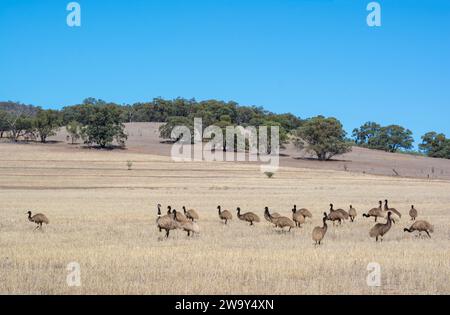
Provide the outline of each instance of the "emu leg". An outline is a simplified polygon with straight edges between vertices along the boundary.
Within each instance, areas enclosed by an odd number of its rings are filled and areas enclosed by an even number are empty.
[[[167,228],[166,233],[166,238],[170,237],[169,236],[170,229],[169,231]]]
[[[430,239],[431,239],[431,236],[427,230],[424,232],[426,232]]]

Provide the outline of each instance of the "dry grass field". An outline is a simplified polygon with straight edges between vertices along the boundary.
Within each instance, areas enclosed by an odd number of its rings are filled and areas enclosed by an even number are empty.
[[[256,165],[225,163],[174,163],[167,157],[121,151],[65,150],[53,146],[0,144],[0,294],[357,294],[450,294],[450,182],[443,180],[409,179],[316,169],[283,168],[271,179],[265,177]],[[173,231],[166,241],[155,226],[157,202],[180,210],[183,205],[199,210],[201,235],[189,238],[184,231]],[[386,199],[404,215],[386,236],[383,243],[377,243],[367,235],[374,220],[362,218],[361,213],[376,206],[379,199]],[[312,222],[289,233],[280,233],[262,218],[264,206],[289,216],[293,204],[311,209],[314,216]],[[346,209],[351,203],[359,212],[355,223],[345,222],[341,227],[333,227],[331,222],[322,247],[315,247],[311,238],[312,229],[321,223],[321,214],[328,210],[329,202]],[[408,210],[412,203],[419,209],[419,218],[429,220],[436,228],[431,240],[403,232],[403,228],[410,225]],[[366,285],[367,266],[371,261],[381,264],[382,282],[381,287],[370,287]],[[34,227],[25,214],[28,210],[45,213],[51,221],[43,232],[33,231]],[[77,261],[81,267],[81,287],[68,287],[66,265]],[[262,221],[252,227],[236,218],[235,206],[260,214]],[[234,218],[227,227],[219,221],[216,208],[218,204],[233,211]],[[128,160],[133,160],[133,169],[129,171],[126,164]]]

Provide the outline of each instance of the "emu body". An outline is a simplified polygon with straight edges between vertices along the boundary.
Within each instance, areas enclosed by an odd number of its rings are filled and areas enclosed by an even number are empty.
[[[321,243],[327,231],[328,226],[327,226],[326,222],[328,218],[328,216],[325,212],[322,221],[323,221],[323,225],[322,227],[318,226],[313,229],[312,234],[312,238],[314,242],[315,240],[315,245],[321,245]]]
[[[220,219],[224,221],[224,224],[228,224],[226,223],[230,220],[232,220],[232,215],[230,211],[228,210],[221,210],[221,206],[219,204],[217,208],[218,210],[218,214]]]
[[[381,243],[383,240],[383,236],[390,230],[392,225],[392,221],[391,217],[392,213],[390,212],[388,212],[387,218],[387,222],[383,224],[384,223],[379,223],[374,226],[370,231],[369,233],[370,237],[374,237],[376,238],[376,242],[378,242],[378,238],[381,238]]]
[[[237,207],[237,215],[239,219],[250,223],[250,225],[254,225],[254,222],[260,222],[260,218],[254,213],[253,212],[249,212],[242,214],[239,212],[241,211],[240,207]]]
[[[28,216],[28,219],[29,221],[37,224],[35,230],[40,229],[42,229],[42,225],[44,224],[48,225],[49,224],[49,220],[48,219],[44,214],[40,213],[37,214],[32,216],[32,212],[30,211],[27,212]]]

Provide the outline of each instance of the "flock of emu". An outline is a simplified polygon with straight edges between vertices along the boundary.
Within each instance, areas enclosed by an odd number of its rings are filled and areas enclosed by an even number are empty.
[[[178,212],[169,205],[166,216],[161,214],[161,205],[157,204],[158,216],[156,223],[161,233],[165,229],[167,239],[171,230],[181,229],[187,232],[188,236],[201,232],[195,220],[200,219],[197,211],[193,209],[187,210],[183,205],[183,212]],[[383,201],[379,201],[379,206],[368,211],[362,215],[368,218],[373,217],[376,223],[378,218],[386,218],[386,223],[377,223],[369,232],[370,237],[375,238],[377,243],[379,239],[382,241],[385,234],[390,230],[392,225],[396,221],[392,217],[393,214],[401,218],[401,213],[394,208],[390,208],[386,199],[383,207]],[[320,245],[326,234],[328,226],[326,221],[332,221],[334,226],[337,221],[339,225],[345,220],[350,219],[353,223],[357,215],[356,209],[351,204],[348,212],[342,209],[335,209],[331,203],[329,213],[323,213],[323,226],[318,226],[313,229],[312,234],[312,238],[316,245]],[[292,228],[301,226],[306,220],[306,218],[312,218],[311,212],[307,209],[298,209],[295,204],[292,210],[292,218],[275,213],[270,213],[269,208],[265,206],[264,215],[265,219],[276,227],[283,229],[288,228],[290,232]],[[425,220],[416,221],[418,213],[413,204],[408,214],[414,222],[410,228],[405,228],[404,231],[411,233],[418,230],[420,236],[423,231],[431,238],[430,233],[434,232],[433,226]],[[241,208],[237,207],[237,217],[241,220],[248,222],[251,226],[260,221],[259,216],[252,212],[248,212],[241,214]],[[226,223],[233,218],[231,211],[222,209],[220,205],[217,207],[219,218]]]
[[[199,216],[197,211],[193,209],[187,210],[185,206],[182,207],[183,213],[169,207],[166,215],[162,215],[161,210],[161,205],[157,204],[158,216],[156,220],[156,225],[161,233],[165,229],[167,239],[171,230],[180,229],[186,231],[188,236],[200,233],[200,229],[197,223]],[[379,206],[368,211],[362,215],[367,218],[373,217],[376,223],[378,218],[386,218],[386,223],[377,223],[369,232],[370,237],[375,238],[377,243],[380,238],[382,242],[384,234],[388,233],[395,220],[392,216],[395,215],[401,218],[401,213],[394,208],[390,208],[388,204],[388,200],[385,200],[383,208],[383,202],[379,200]],[[335,209],[331,203],[329,213],[323,212],[323,226],[318,226],[313,229],[312,234],[312,238],[316,245],[320,245],[326,234],[328,226],[327,221],[340,224],[345,220],[350,219],[353,223],[357,215],[356,209],[351,205],[348,211],[341,209]],[[275,213],[270,213],[269,208],[265,206],[264,215],[265,219],[276,227],[281,229],[288,228],[289,232],[293,227],[299,227],[306,222],[306,218],[312,218],[311,212],[307,209],[298,209],[295,204],[292,210],[292,218]],[[404,231],[411,233],[415,231],[419,231],[419,237],[423,231],[431,238],[430,233],[434,232],[433,226],[428,222],[424,220],[416,220],[418,213],[417,209],[412,204],[409,214],[413,223],[410,228],[405,228]],[[251,226],[260,221],[259,216],[252,212],[248,212],[241,214],[241,208],[237,207],[237,217],[241,220],[248,222]],[[28,213],[28,220],[37,224],[36,229],[42,229],[42,224],[49,224],[49,220],[44,214],[40,213],[33,216],[30,210]],[[230,210],[222,210],[221,205],[217,206],[219,218],[226,224],[234,218]]]

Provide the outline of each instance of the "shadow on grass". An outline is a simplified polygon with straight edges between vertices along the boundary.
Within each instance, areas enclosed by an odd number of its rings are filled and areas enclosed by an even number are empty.
[[[352,162],[352,160],[336,159],[332,159],[334,158],[324,161],[318,160],[317,158],[309,157],[292,157],[293,159],[298,160],[308,161],[325,162]]]
[[[90,145],[92,146],[84,145],[79,148],[81,148],[86,150],[90,150],[107,151],[119,150],[123,151],[128,150],[126,146],[112,145],[105,147]]]

